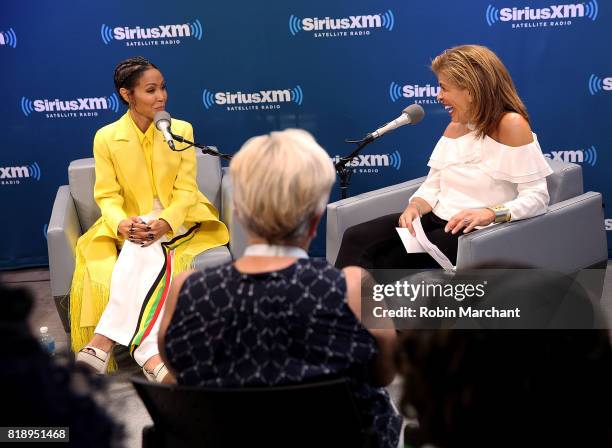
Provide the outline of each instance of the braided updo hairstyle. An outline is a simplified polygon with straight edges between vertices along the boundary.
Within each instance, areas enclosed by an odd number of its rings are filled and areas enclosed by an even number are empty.
[[[128,105],[128,102],[121,96],[120,91],[121,88],[125,88],[129,91],[132,91],[141,75],[147,70],[151,68],[158,69],[155,65],[143,57],[139,56],[132,57],[120,62],[116,67],[114,73],[114,85],[119,97],[124,104]]]

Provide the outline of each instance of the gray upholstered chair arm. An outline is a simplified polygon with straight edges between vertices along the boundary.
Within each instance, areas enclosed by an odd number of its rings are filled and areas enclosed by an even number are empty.
[[[584,193],[583,184],[582,169],[580,165],[547,159],[548,163],[554,171],[554,174],[547,177],[548,190],[550,194],[550,203],[551,205],[577,196]]]
[[[82,233],[74,203],[68,185],[59,186],[49,223],[47,236],[51,287],[53,297],[66,296],[69,292],[75,265],[75,250],[77,240]]]
[[[326,257],[329,263],[334,264],[338,254],[343,234],[350,227],[388,214],[402,212],[405,208],[411,195],[415,192],[426,178],[420,178],[365,193],[349,198],[328,204],[327,209],[326,242]]]
[[[464,269],[488,263],[531,266],[545,268],[568,274],[597,264],[607,260],[607,244],[603,220],[602,197],[600,193],[589,192],[550,206],[546,214],[530,219],[496,225],[460,237],[458,250],[457,269]]]
[[[247,234],[243,227],[237,219],[234,213],[233,198],[232,199],[233,189],[231,179],[227,168],[223,168],[222,187],[222,214],[221,219],[228,227],[230,235],[230,250],[234,259],[241,257],[247,245]]]

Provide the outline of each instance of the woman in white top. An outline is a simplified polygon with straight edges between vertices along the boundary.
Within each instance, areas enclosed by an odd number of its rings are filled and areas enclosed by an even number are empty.
[[[544,158],[536,136],[531,130],[526,109],[518,95],[509,73],[499,58],[488,48],[476,45],[463,45],[446,50],[434,59],[431,66],[439,81],[440,91],[437,99],[449,113],[451,121],[433,151],[428,164],[430,170],[425,181],[410,199],[404,213],[389,215],[352,227],[345,232],[336,265],[338,267],[354,264],[369,268],[404,268],[439,267],[428,254],[406,254],[399,238],[393,228],[398,225],[407,228],[414,235],[413,220],[420,216],[422,225],[428,237],[452,262],[456,263],[458,236],[493,223],[529,218],[546,212],[549,198],[545,177],[553,172]]]

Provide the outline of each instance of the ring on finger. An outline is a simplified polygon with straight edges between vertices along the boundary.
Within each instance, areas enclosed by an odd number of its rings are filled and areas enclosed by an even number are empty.
[[[467,217],[463,219],[463,221],[466,225],[467,224],[472,220],[468,217]]]

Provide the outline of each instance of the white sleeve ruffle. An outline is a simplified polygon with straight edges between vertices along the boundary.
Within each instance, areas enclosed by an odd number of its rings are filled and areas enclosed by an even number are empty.
[[[519,147],[511,147],[500,143],[487,136],[483,139],[465,138],[471,134],[455,139],[441,138],[432,152],[428,165],[432,168],[439,170],[443,169],[450,165],[471,162],[475,163],[484,172],[495,179],[507,181],[516,184],[528,183],[544,178],[553,172],[544,157],[535,134],[533,142]]]
[[[428,167],[438,170],[442,170],[451,165],[456,164],[460,164],[474,161],[478,156],[478,152],[473,143],[473,139],[467,137],[471,134],[467,134],[463,136],[455,139],[450,139],[446,137],[442,136],[433,150],[428,163]]]

